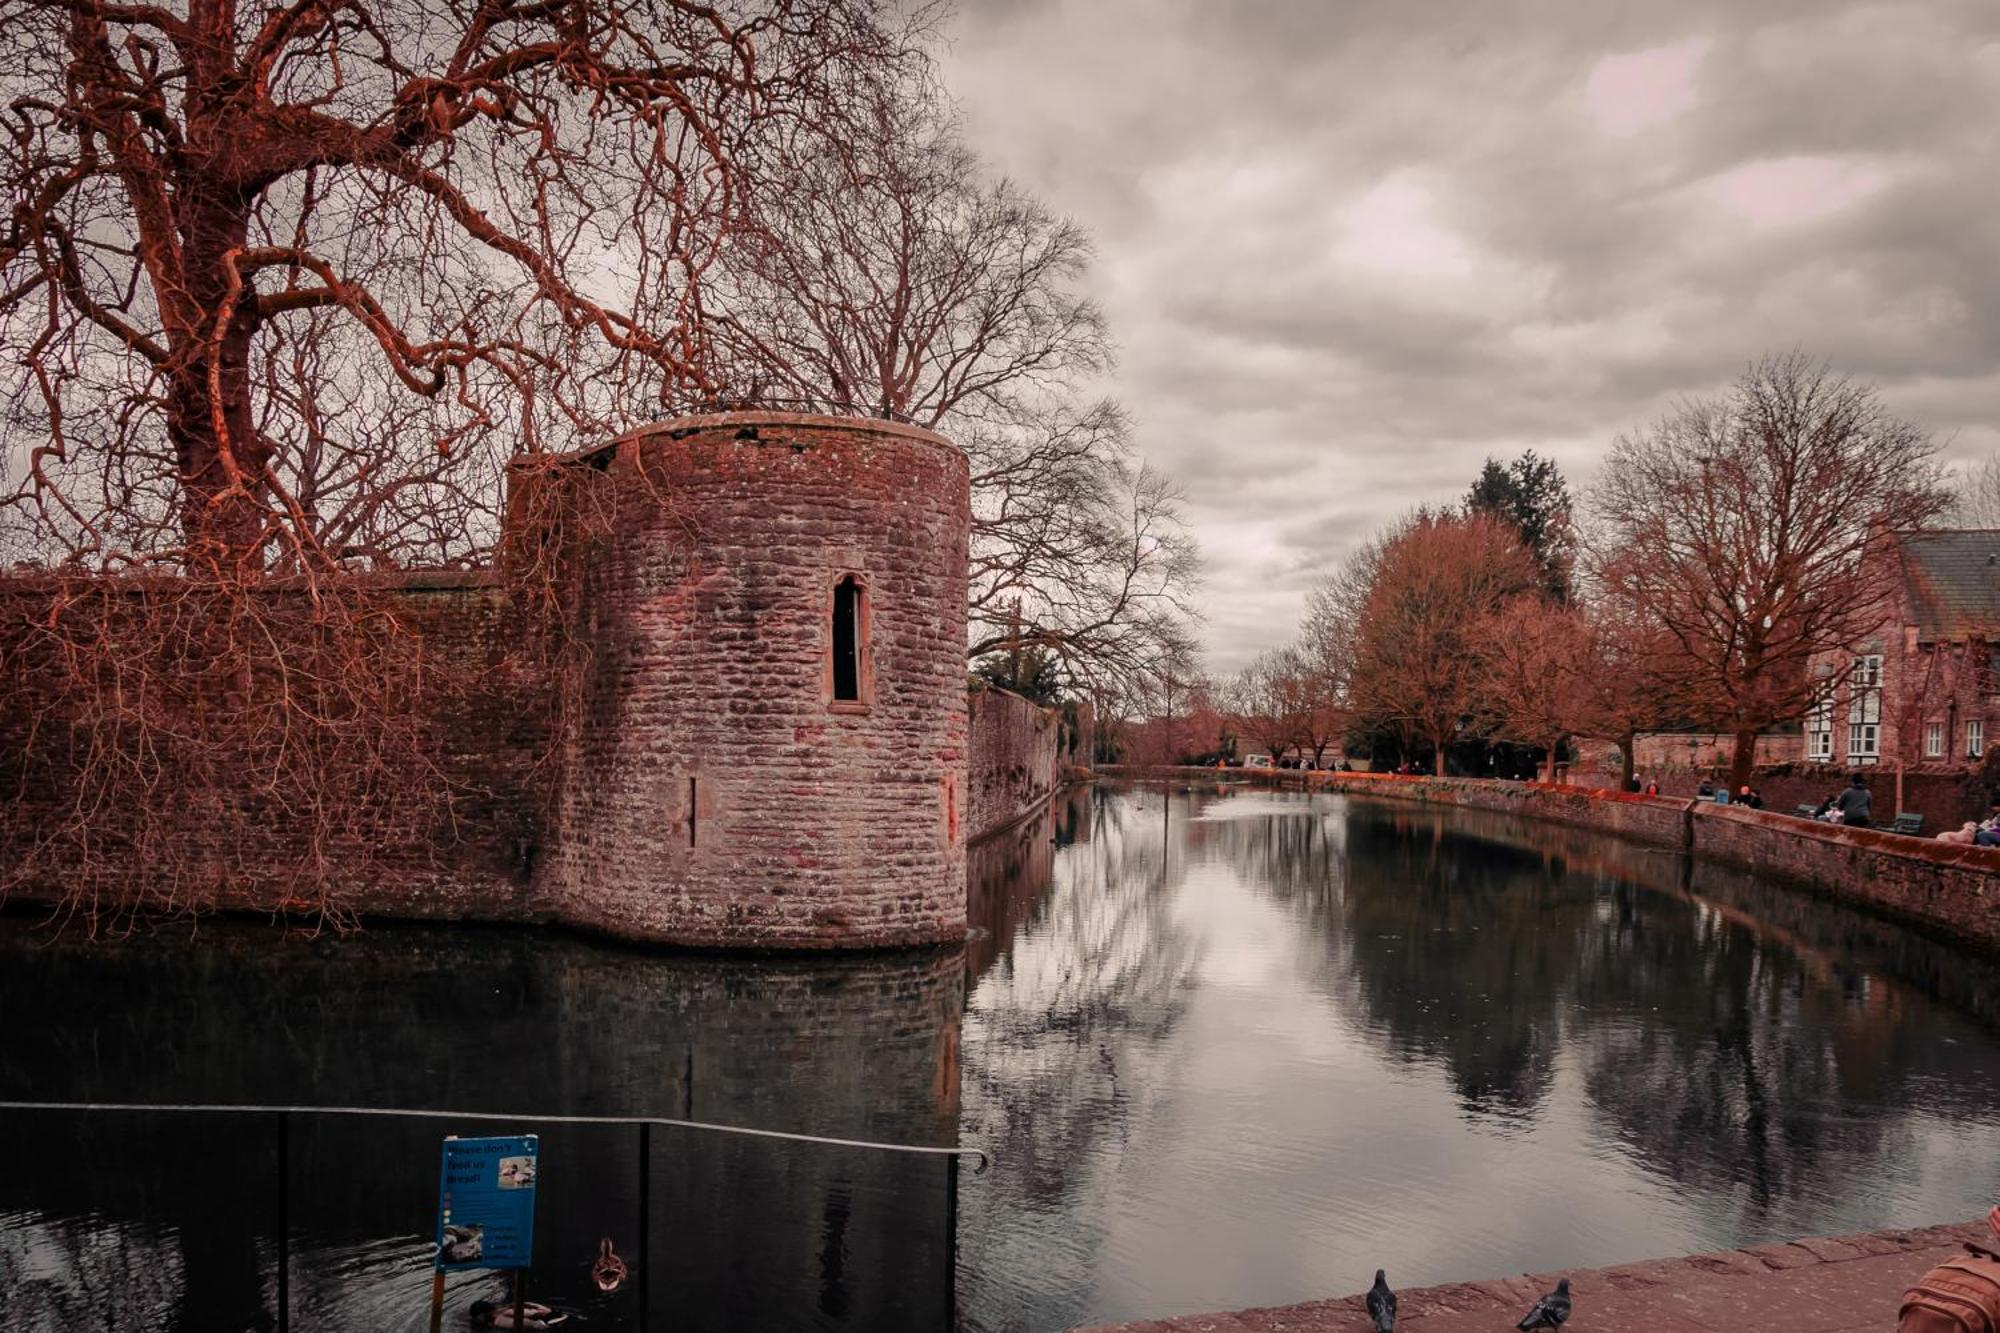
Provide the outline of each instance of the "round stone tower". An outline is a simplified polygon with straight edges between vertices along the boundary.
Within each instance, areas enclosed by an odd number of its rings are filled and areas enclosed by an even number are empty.
[[[602,535],[586,544],[577,628],[590,646],[572,737],[561,757],[547,853],[536,875],[545,904],[561,916],[631,937],[702,946],[782,949],[902,946],[956,940],[965,935],[965,664],[969,489],[967,458],[940,435],[890,422],[755,411],[685,418],[653,425],[568,464],[598,472],[589,485],[610,517]]]

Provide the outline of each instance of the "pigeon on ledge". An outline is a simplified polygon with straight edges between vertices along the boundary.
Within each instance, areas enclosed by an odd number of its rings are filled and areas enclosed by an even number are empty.
[[[1557,1329],[1570,1318],[1572,1307],[1568,1278],[1560,1279],[1556,1291],[1541,1296],[1516,1326],[1517,1330]]]
[[[1378,1269],[1375,1275],[1374,1284],[1366,1295],[1366,1308],[1373,1322],[1375,1333],[1394,1333],[1396,1320],[1397,1298],[1395,1293],[1387,1284],[1384,1271]]]

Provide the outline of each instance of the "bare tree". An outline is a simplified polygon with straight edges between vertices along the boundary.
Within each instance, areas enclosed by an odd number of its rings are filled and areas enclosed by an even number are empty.
[[[1005,178],[992,178],[960,137],[954,111],[921,69],[856,87],[853,118],[788,135],[756,181],[743,227],[729,238],[715,282],[703,299],[712,334],[727,350],[739,389],[939,426],[984,415],[1042,388],[1066,392],[1077,378],[1107,369],[1110,353],[1102,314],[1076,287],[1092,254],[1087,233]]]
[[[970,656],[1032,647],[1054,653],[1073,687],[1096,693],[1149,676],[1158,662],[1185,650],[1198,562],[1174,486],[1135,457],[1128,420],[1115,403],[1086,398],[1083,387],[1112,364],[1103,317],[1079,286],[1091,254],[1087,234],[1010,181],[994,178],[962,142],[951,106],[920,73],[869,83],[861,95],[863,128],[793,134],[757,179],[745,226],[730,236],[702,298],[705,321],[728,367],[728,396],[751,402],[774,398],[905,419],[949,433],[971,456],[973,496]]]
[[[1978,461],[1967,463],[1960,474],[1952,479],[1956,500],[1950,518],[1955,525],[1967,528],[2000,528],[2000,452],[1995,452]]]
[[[1581,607],[1586,624],[1582,714],[1574,729],[1580,734],[1614,742],[1621,751],[1620,790],[1630,789],[1635,775],[1635,741],[1640,732],[1667,728],[1685,719],[1687,665],[1670,633],[1628,603],[1609,592],[1600,592]]]
[[[219,568],[259,566],[274,539],[289,548],[279,559],[323,564],[330,554],[303,501],[314,446],[338,445],[346,427],[304,396],[323,368],[286,362],[335,316],[401,391],[454,409],[430,424],[436,450],[513,404],[516,424],[562,422],[568,435],[603,426],[591,381],[644,361],[668,398],[708,387],[689,291],[725,228],[753,137],[843,65],[891,53],[869,0],[769,0],[721,9],[687,0],[586,0],[573,4],[305,0],[253,10],[199,0],[185,11],[105,0],[5,0],[0,5],[0,65],[11,97],[4,172],[13,209],[0,242],[0,342],[29,370],[10,415],[24,504],[81,557],[100,561],[133,554]],[[413,474],[368,477],[369,504]]]
[[[1816,653],[1843,649],[1880,627],[1889,588],[1863,568],[1872,532],[1921,526],[1948,508],[1929,437],[1920,428],[1887,412],[1873,391],[1795,353],[1756,362],[1723,399],[1687,401],[1646,432],[1618,440],[1607,463],[1595,503],[1603,527],[1598,569],[1604,584],[1669,633],[1689,666],[1687,708],[1733,733],[1732,788],[1750,781],[1759,731],[1798,718],[1834,683],[1809,676],[1807,662]]]
[[[1311,751],[1313,768],[1324,768],[1327,750],[1342,740],[1351,722],[1352,714],[1348,696],[1348,673],[1333,661],[1314,652],[1309,642],[1303,642],[1285,650],[1289,668],[1288,677],[1294,697],[1294,710],[1301,747]]]
[[[957,433],[972,461],[973,523],[969,577],[970,657],[1031,647],[1056,655],[1071,687],[1093,695],[1149,680],[1163,664],[1194,656],[1191,595],[1200,578],[1199,552],[1182,516],[1182,491],[1169,477],[1131,459],[1124,416],[1110,403],[1097,403],[1079,415],[1054,407],[1042,419],[999,432],[973,421]]]
[[[1219,702],[1239,733],[1255,742],[1263,752],[1275,758],[1302,739],[1302,725],[1298,714],[1299,696],[1295,666],[1284,649],[1267,652],[1223,682],[1217,692]]]
[[[1536,593],[1514,597],[1476,621],[1473,635],[1481,660],[1474,691],[1480,710],[1491,719],[1496,736],[1545,749],[1548,778],[1553,782],[1561,749],[1571,736],[1587,729],[1594,659],[1590,627],[1579,612]]]
[[[1372,578],[1358,613],[1350,694],[1358,716],[1433,746],[1435,773],[1444,775],[1447,745],[1478,718],[1482,694],[1479,622],[1510,599],[1532,592],[1539,584],[1538,567],[1509,527],[1483,515],[1460,516],[1420,512],[1383,541],[1375,558]]]

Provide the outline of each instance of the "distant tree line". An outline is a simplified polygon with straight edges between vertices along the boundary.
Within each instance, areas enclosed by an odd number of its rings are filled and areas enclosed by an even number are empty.
[[[1920,428],[1889,413],[1872,390],[1794,352],[1753,363],[1725,395],[1682,402],[1651,427],[1616,440],[1585,506],[1576,505],[1556,464],[1529,452],[1509,463],[1489,460],[1460,505],[1416,511],[1368,541],[1315,589],[1297,642],[1242,671],[1221,689],[1236,725],[1276,753],[1292,745],[1320,754],[1323,717],[1340,716],[1348,749],[1391,763],[1420,759],[1435,774],[1517,769],[1524,746],[1550,768],[1577,737],[1617,743],[1628,782],[1637,732],[1696,725],[1732,736],[1731,785],[1749,782],[1758,732],[1797,721],[1839,686],[1845,672],[1812,673],[1810,659],[1845,649],[1878,626],[1889,588],[1864,572],[1864,558],[1882,531],[1922,527],[1965,500],[1936,467],[1934,443]]]

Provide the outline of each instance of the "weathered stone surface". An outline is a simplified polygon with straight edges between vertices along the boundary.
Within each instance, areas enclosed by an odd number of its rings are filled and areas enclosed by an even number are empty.
[[[1612,833],[1629,841],[1675,849],[1748,871],[1762,879],[1859,907],[1989,951],[2000,948],[2000,849],[1955,845],[1879,831],[1835,826],[1768,811],[1551,784],[1373,774],[1304,774],[1285,772],[1263,778],[1279,785],[1502,813]]]
[[[477,681],[432,717],[440,759],[461,795],[448,819],[404,817],[391,790],[355,821],[353,845],[308,847],[282,817],[221,836],[191,820],[187,838],[217,869],[201,906],[273,913],[292,905],[292,865],[323,853],[336,869],[338,907],[363,915],[501,920],[556,919],[630,938],[696,946],[770,949],[888,947],[961,940],[966,932],[965,845],[978,820],[1012,822],[1053,788],[1058,728],[1053,713],[998,693],[981,706],[981,809],[971,809],[964,661],[970,499],[966,456],[934,433],[885,421],[739,412],[663,423],[573,459],[608,527],[585,543],[573,629],[589,647],[572,710],[553,707],[565,668],[516,652],[525,624],[503,581],[489,572],[399,571],[381,583],[407,609],[424,644]],[[70,776],[29,763],[28,718],[0,716],[0,789],[17,796],[0,809],[0,856],[30,846]],[[831,650],[834,586],[850,575],[863,586],[861,699],[834,699]],[[22,670],[18,646],[50,604],[50,580],[0,578],[0,664]],[[20,896],[58,902],[64,891],[63,866],[54,864]],[[511,541],[532,528],[529,504],[510,504]],[[117,812],[106,811],[104,855],[117,856]]]
[[[1058,782],[1058,736],[1060,714],[1006,690],[987,688],[972,691],[967,697],[970,743],[967,819],[970,840],[979,841],[1011,827],[1046,805]]]
[[[559,916],[619,933],[696,945],[771,948],[887,946],[958,940],[965,933],[966,748],[964,661],[969,496],[966,457],[938,435],[891,423],[771,414],[737,414],[664,423],[619,442],[606,470],[616,517],[584,577],[594,645],[584,727],[560,766],[560,797],[538,895]],[[830,664],[834,587],[850,574],[863,585],[861,700],[835,701]]]
[[[1988,1232],[1982,1223],[1755,1246],[1750,1249],[1599,1269],[1399,1291],[1399,1333],[1484,1333],[1511,1327],[1537,1293],[1552,1288],[1558,1277],[1570,1277],[1576,1310],[1567,1328],[1594,1333],[1839,1333],[1893,1330],[1902,1293],[1929,1269]],[[1357,1296],[1300,1305],[1170,1318],[1102,1327],[1090,1333],[1184,1333],[1213,1328],[1266,1333],[1365,1333],[1372,1328]]]
[[[428,700],[423,718],[438,764],[459,794],[448,819],[391,791],[313,846],[287,811],[275,810],[224,825],[183,813],[173,831],[189,862],[207,868],[213,888],[203,888],[204,907],[263,913],[297,912],[303,866],[321,856],[340,871],[332,877],[331,905],[346,912],[414,918],[521,920],[532,916],[528,881],[542,820],[530,779],[547,737],[543,682],[525,671],[511,650],[518,636],[506,592],[487,571],[411,571],[367,578],[369,586],[396,599],[399,615],[420,640],[425,660],[464,685]],[[35,719],[18,707],[0,713],[0,860],[31,873],[14,891],[22,901],[59,902],[71,882],[73,845],[42,843],[41,834],[71,810],[78,797],[72,751],[48,736],[62,725],[59,713]],[[42,645],[25,628],[48,613],[60,586],[46,575],[0,577],[0,670],[16,674],[12,683],[34,690]],[[115,860],[126,847],[125,811],[107,807],[93,821],[98,855]],[[132,883],[158,893],[146,864],[128,866]],[[264,595],[276,600],[303,595],[281,583]],[[137,598],[159,585],[137,584],[126,595]],[[247,811],[259,797],[248,790],[239,799]]]

